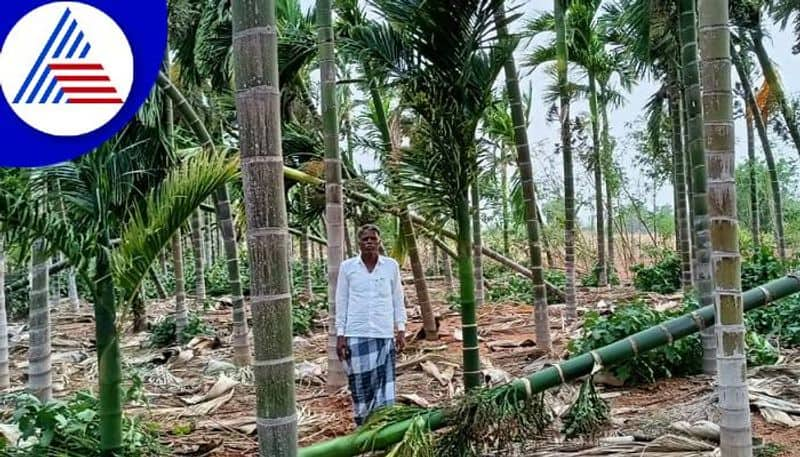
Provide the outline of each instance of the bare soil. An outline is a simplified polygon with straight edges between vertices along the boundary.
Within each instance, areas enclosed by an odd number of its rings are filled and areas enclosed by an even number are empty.
[[[231,308],[222,300],[203,313],[206,322],[217,330],[217,340],[196,341],[190,357],[186,346],[179,356],[177,348],[161,350],[149,347],[146,333],[134,335],[127,328],[122,346],[126,373],[137,370],[145,381],[148,404],[126,406],[129,413],[140,415],[157,424],[164,442],[171,445],[173,456],[256,456],[257,438],[254,432],[255,395],[253,386],[244,381],[234,385],[232,394],[222,395],[206,415],[186,405],[186,398],[208,392],[221,375],[205,373],[210,360],[232,361],[230,342]],[[416,338],[422,324],[418,309],[409,307],[408,345],[398,359],[398,394],[402,401],[428,405],[440,403],[460,394],[463,389],[460,379],[461,346],[458,313],[449,309],[443,284],[432,280],[430,286],[436,311],[441,317],[438,342]],[[685,379],[669,379],[634,388],[605,386],[600,390],[611,403],[613,424],[606,435],[659,436],[676,420],[692,421],[708,417],[713,386],[711,378],[699,376]],[[354,429],[349,396],[345,390],[327,393],[324,376],[326,335],[320,324],[325,321],[322,315],[315,333],[295,339],[296,364],[323,370],[296,381],[296,395],[300,420],[299,432],[301,446],[349,433]],[[535,343],[531,305],[510,302],[485,304],[478,313],[482,362],[493,382],[502,382],[503,375],[520,376],[548,361]],[[79,389],[96,390],[97,376],[94,347],[94,322],[88,306],[79,315],[60,309],[53,312],[53,355],[75,353],[73,358],[54,361],[55,397],[63,397]],[[753,411],[754,434],[782,446],[781,456],[800,456],[800,427],[792,428],[767,424],[758,412]],[[604,307],[633,297],[637,292],[625,286],[612,289],[580,289],[578,307],[589,308]],[[568,327],[561,318],[561,305],[551,305],[549,312],[555,358],[564,357],[569,337],[580,331],[576,326]],[[28,340],[23,339],[12,348],[12,384],[18,391],[24,387]],[[152,321],[171,312],[174,303],[156,301],[148,304],[148,317]],[[662,305],[674,297],[650,295],[652,302]],[[408,303],[414,303],[414,286],[407,286]],[[242,380],[246,373],[228,372],[229,376]],[[432,365],[438,370],[438,381],[431,370]]]

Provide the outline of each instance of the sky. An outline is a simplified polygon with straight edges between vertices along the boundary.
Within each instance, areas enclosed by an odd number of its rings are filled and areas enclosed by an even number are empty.
[[[530,90],[533,97],[528,132],[534,158],[534,171],[538,185],[554,187],[562,180],[563,172],[561,156],[554,153],[555,146],[559,141],[559,122],[547,122],[546,117],[549,105],[541,98],[550,82],[543,69],[532,72],[524,66],[525,57],[540,41],[524,40],[514,54],[520,77],[520,84],[524,93]],[[652,204],[652,195],[644,193],[645,185],[649,184],[637,168],[633,159],[634,150],[624,141],[631,131],[630,124],[643,114],[646,103],[659,86],[657,82],[642,80],[625,96],[626,102],[623,107],[609,112],[609,123],[611,135],[617,140],[616,159],[628,178],[631,193],[644,197]],[[790,29],[781,31],[778,26],[770,23],[767,28],[768,35],[765,46],[781,75],[786,93],[790,96],[800,96],[800,55],[792,55],[791,50],[794,37]],[[579,201],[593,202],[593,176],[575,159],[574,171]],[[525,3],[520,10],[523,16],[512,24],[512,30],[517,30],[524,26],[525,22],[534,18],[543,11],[552,11],[552,2],[548,0],[533,0]],[[737,163],[746,160],[747,155],[744,119],[738,119],[735,126]],[[665,183],[657,192],[655,200],[656,205],[671,205],[673,189],[669,183]],[[777,160],[782,157],[797,161],[798,155],[790,145],[778,141],[775,150]],[[588,112],[588,104],[584,101],[575,101],[572,106],[572,116]],[[371,157],[361,156],[361,165],[366,169],[372,169],[377,165]],[[585,206],[580,212],[580,218],[586,223],[591,216],[592,208]],[[314,7],[314,0],[300,0],[304,8]],[[497,87],[504,85],[502,72],[497,82]],[[762,156],[757,142],[756,155]],[[739,80],[734,71],[734,85]],[[314,72],[311,79],[318,78],[318,72]],[[757,80],[754,88],[762,82]]]

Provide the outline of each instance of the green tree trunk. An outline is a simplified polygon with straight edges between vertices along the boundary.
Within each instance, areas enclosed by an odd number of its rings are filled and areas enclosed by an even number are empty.
[[[232,345],[234,349],[233,359],[235,364],[240,367],[248,366],[251,362],[249,338],[249,329],[241,282],[238,246],[231,213],[228,188],[226,184],[215,191],[214,199],[217,219],[222,238],[222,246],[225,254],[228,276],[229,291],[232,301]]]
[[[537,200],[533,177],[533,168],[527,131],[527,123],[523,109],[521,92],[519,87],[518,74],[513,56],[506,60],[504,69],[505,75],[506,87],[509,97],[512,121],[514,125],[514,136],[516,152],[516,160],[519,171],[525,209],[526,224],[529,256],[529,265],[532,275],[532,287],[534,294],[534,319],[537,345],[542,348],[549,349],[551,345],[548,314],[548,298],[545,286],[542,262],[542,250]],[[504,8],[499,8],[495,19],[498,26],[498,35],[500,39],[509,39],[505,18]],[[506,256],[510,256],[509,248],[505,246]],[[507,236],[507,229],[504,225],[504,236]],[[505,186],[505,172],[502,179]],[[504,214],[507,210],[504,202]],[[504,245],[509,242],[505,238]],[[505,171],[505,161],[503,167]]]
[[[215,191],[214,198],[217,219],[223,238],[223,244],[227,261],[229,286],[233,302],[233,329],[232,343],[234,347],[234,361],[239,366],[247,366],[250,360],[248,330],[240,277],[239,264],[238,244],[235,237],[229,199],[229,192],[227,186],[222,186]],[[177,108],[200,142],[207,148],[214,148],[213,140],[197,114],[189,104],[185,98],[162,72],[158,78],[158,84],[167,96],[168,104],[165,105],[169,139],[173,138],[172,130],[173,104]]]
[[[774,220],[776,235],[776,239],[781,259],[786,259],[782,201],[782,195],[777,174],[777,169],[769,140],[764,118],[762,117],[757,105],[748,76],[743,65],[742,58],[736,51],[734,47],[731,47],[731,55],[744,91],[747,105],[749,110],[752,114],[754,123],[759,136],[767,165],[770,181],[775,216]]]
[[[669,100],[669,108],[672,130],[673,170],[675,193],[675,204],[677,215],[676,221],[677,225],[676,233],[679,244],[678,249],[681,259],[681,282],[684,293],[688,293],[692,286],[691,246],[686,201],[686,190],[682,125],[680,89],[678,85],[677,76],[671,77],[668,96]]]
[[[748,389],[746,375],[745,328],[741,284],[741,263],[738,240],[737,196],[735,182],[735,140],[733,114],[733,98],[731,78],[730,33],[728,26],[728,1],[699,0],[699,26],[702,61],[703,109],[708,165],[708,194],[713,273],[715,285],[715,309],[717,333],[717,357],[719,406],[721,411],[720,430],[720,448],[724,457],[749,457],[753,456]]]
[[[482,245],[480,213],[480,196],[477,179],[471,185],[472,220],[473,228],[473,241],[472,245],[473,253],[473,261],[475,288],[475,308],[481,307],[484,303],[485,298],[484,293],[483,268],[481,251]]]
[[[68,283],[68,294],[71,307],[72,311],[76,313],[80,311],[80,301],[77,288],[76,273],[74,267],[70,267],[68,271],[67,281]]]
[[[242,174],[247,222],[255,359],[253,363],[256,397],[256,419],[261,457],[288,457],[297,455],[297,415],[295,407],[294,364],[292,342],[292,307],[289,289],[288,229],[283,176],[283,159],[281,147],[280,101],[275,0],[236,0],[232,2],[233,46],[236,102],[239,125]]]
[[[178,229],[172,239],[173,269],[174,273],[175,291],[175,314],[176,332],[179,336],[188,323],[187,310],[185,304],[185,291],[183,267],[183,259],[181,239],[181,231]]]
[[[504,146],[499,148],[500,156],[499,160],[500,164],[501,208],[503,247],[503,254],[506,256],[510,256],[510,248],[509,209],[509,195],[507,169],[507,152]]]
[[[608,102],[605,93],[605,85],[601,86],[603,93],[603,103],[600,104],[601,109],[603,130],[602,147],[603,145],[602,158],[606,190],[606,226],[605,230],[607,255],[606,270],[607,277],[610,279],[611,275],[616,271],[615,246],[613,220],[613,199],[615,191],[615,184],[612,179],[612,175],[614,160],[610,137],[608,117]]]
[[[302,284],[303,282],[303,289],[309,300],[313,295],[312,280],[311,276],[309,256],[310,252],[309,239],[308,237],[309,231],[308,227],[304,227],[301,231],[301,235],[299,241],[300,245],[299,248],[301,259],[301,264],[303,275]]]
[[[750,230],[753,243],[756,248],[760,247],[760,224],[759,209],[757,197],[756,163],[755,154],[755,135],[753,121],[751,117],[746,117],[747,144],[748,156],[748,178],[750,202]]]
[[[194,257],[195,269],[195,296],[198,309],[201,309],[206,299],[205,280],[205,255],[204,240],[202,232],[204,224],[203,223],[201,211],[198,209],[193,213],[190,221],[191,231],[191,239]]]
[[[598,110],[598,94],[597,83],[593,73],[589,73],[590,101],[590,113],[592,129],[592,135],[593,167],[595,191],[596,241],[597,263],[598,286],[606,286],[608,282],[608,278],[605,247],[605,226],[604,209],[602,167],[600,137],[600,122]]]
[[[704,126],[700,84],[697,44],[697,33],[695,0],[680,0],[680,19],[682,50],[682,74],[685,91],[685,109],[687,113],[688,149],[691,161],[694,208],[693,230],[696,242],[695,247],[696,260],[695,277],[695,288],[701,306],[713,305],[714,301],[713,279],[711,275],[711,250],[708,208],[706,162],[703,131]],[[713,327],[702,331],[701,336],[703,343],[703,369],[706,374],[716,373],[716,339]]]
[[[786,97],[785,92],[777,71],[771,61],[763,44],[763,31],[758,27],[751,30],[751,34],[753,41],[753,47],[763,73],[770,90],[770,94],[777,102],[787,126],[789,132],[798,154],[800,154],[800,130],[798,130],[798,122],[793,109],[789,101]]]
[[[98,414],[100,418],[100,443],[101,455],[105,457],[114,457],[122,444],[122,394],[121,390],[122,370],[118,334],[116,328],[116,305],[108,249],[98,249],[95,272],[94,303],[96,331],[96,341],[98,362],[99,396]],[[100,245],[108,247],[109,243],[107,234],[102,234],[98,241]]]
[[[460,283],[461,318],[463,341],[462,347],[463,357],[463,367],[464,385],[466,390],[471,390],[478,387],[481,383],[481,377],[475,301],[474,276],[474,269],[472,259],[472,233],[471,212],[466,188],[458,198],[455,213],[457,225],[457,237],[458,271]]]
[[[400,221],[403,226],[402,231],[404,235],[414,279],[414,284],[418,302],[422,311],[423,322],[423,326],[425,330],[425,336],[427,340],[438,340],[438,332],[435,317],[428,292],[427,282],[425,278],[425,273],[418,247],[417,239],[413,225],[407,212],[400,215]]]
[[[9,357],[9,349],[7,319],[5,293],[5,270],[6,266],[5,261],[4,240],[5,234],[0,233],[0,391],[10,388]]]
[[[566,39],[565,0],[554,0],[554,14],[556,29],[556,42],[557,70],[560,104],[561,148],[564,171],[565,227],[565,266],[566,274],[565,303],[566,319],[571,321],[577,318],[577,311],[575,299],[576,274],[575,269],[575,200],[570,119],[570,99],[567,70],[568,57]]]
[[[146,329],[147,325],[146,309],[144,299],[141,293],[137,293],[131,302],[131,308],[133,317],[132,330],[133,333],[138,333],[143,331]]]
[[[343,248],[344,242],[343,226],[344,218],[343,212],[342,169],[339,145],[336,87],[336,68],[331,4],[331,0],[317,0],[316,11],[321,81],[321,104],[323,123],[323,133],[325,148],[326,212],[328,292],[329,317],[328,334],[328,363],[327,386],[330,391],[339,389],[347,384],[346,374],[336,352],[335,307],[335,294],[339,268],[344,256]]]
[[[38,238],[34,243],[32,249],[32,278],[30,295],[29,318],[29,325],[30,341],[28,357],[29,364],[28,377],[28,391],[43,402],[51,401],[52,395],[51,337],[50,310],[48,299],[48,258],[44,251],[44,240]]]

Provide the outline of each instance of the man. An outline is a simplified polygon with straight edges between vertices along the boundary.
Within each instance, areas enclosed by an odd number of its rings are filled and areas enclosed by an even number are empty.
[[[406,313],[399,265],[395,260],[379,254],[380,232],[377,226],[370,224],[360,227],[357,234],[361,255],[343,261],[339,269],[335,301],[336,311],[335,322],[337,334],[337,355],[345,365],[354,406],[355,423],[360,426],[370,413],[377,408],[393,404],[395,397],[395,371],[396,351],[402,351],[405,345],[405,333]]]

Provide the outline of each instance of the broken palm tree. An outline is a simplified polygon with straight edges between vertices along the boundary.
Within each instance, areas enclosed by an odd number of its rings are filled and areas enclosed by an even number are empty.
[[[706,306],[603,347],[551,366],[524,378],[519,378],[505,385],[490,390],[492,398],[525,403],[543,391],[593,373],[605,366],[610,366],[629,359],[640,353],[665,345],[696,332],[714,323],[715,311],[713,306]],[[299,457],[347,457],[376,449],[384,449],[404,440],[405,434],[414,421],[423,420],[431,431],[447,426],[464,427],[465,417],[464,410],[450,410],[445,407],[422,411],[417,415],[385,424],[378,429],[363,428],[353,434],[303,448],[299,452]],[[795,274],[791,274],[745,292],[742,299],[745,312],[757,308],[800,291],[800,278]],[[463,405],[468,405],[470,400],[462,400]]]

